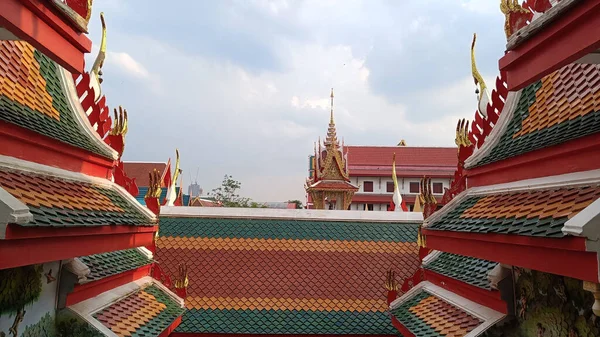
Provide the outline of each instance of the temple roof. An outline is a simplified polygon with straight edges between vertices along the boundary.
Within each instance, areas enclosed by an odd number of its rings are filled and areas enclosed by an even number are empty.
[[[104,143],[91,127],[82,108],[77,95],[71,74],[59,66],[49,58],[26,42],[22,41],[6,41],[0,41],[0,74],[2,80],[0,88],[0,121],[7,122],[57,140],[64,143],[110,159],[116,159],[117,153]]]
[[[139,188],[149,186],[149,173],[156,169],[159,173],[163,174],[164,170],[166,169],[167,163],[163,162],[124,162],[123,164],[126,175],[130,178],[136,180],[136,183]],[[164,185],[164,181],[161,182],[161,187],[168,187]],[[140,194],[143,195],[142,191],[140,189]]]
[[[83,319],[88,325],[105,336],[158,336],[171,326],[184,313],[183,300],[155,280],[150,277],[146,277],[118,287],[94,297],[68,307],[68,311],[75,313],[79,319]]]
[[[353,184],[343,180],[338,181],[336,180],[321,180],[308,186],[310,189],[319,190],[323,189],[324,190],[336,191],[339,190],[350,190],[354,191],[359,190],[357,186]]]
[[[575,63],[567,65],[551,74],[519,91],[510,93],[499,120],[490,134],[487,142],[466,161],[466,167],[471,168],[493,163],[525,153],[560,144],[589,135],[600,132],[600,65],[580,64]]]
[[[351,170],[356,166],[389,166],[391,171],[393,153],[396,153],[396,163],[398,171],[402,166],[430,167],[446,167],[455,169],[457,162],[457,147],[420,147],[398,146],[346,146],[345,148],[348,152],[348,164]]]
[[[416,337],[448,337],[477,336],[502,319],[504,315],[487,307],[477,304],[424,280],[390,305],[390,310],[392,315],[408,330]]]
[[[189,280],[186,302],[187,310],[177,332],[271,334],[391,334],[395,332],[386,313],[387,303],[382,281],[386,271],[391,267],[399,268],[401,278],[411,277],[419,266],[417,238],[418,221],[370,221],[365,219],[341,220],[325,217],[324,213],[349,218],[351,211],[316,211],[300,210],[248,209],[241,213],[229,213],[234,219],[215,215],[228,212],[226,208],[194,208],[177,215],[178,207],[161,209],[161,230],[157,243],[156,259],[167,274],[176,275],[179,262],[186,262]]]
[[[566,227],[575,221],[578,227],[584,226],[586,221],[573,220],[583,210],[600,198],[600,183],[596,171],[526,180],[512,183],[491,186],[471,188],[460,194],[449,204],[426,221],[425,227],[429,230],[440,230],[461,232],[514,234],[519,235],[541,237],[562,237],[566,235]]]
[[[490,282],[488,279],[488,275],[499,263],[486,260],[444,252],[434,252],[432,257],[423,262],[423,268],[437,273],[466,283],[478,287],[488,290],[492,289]]]
[[[128,249],[103,253],[79,257],[79,260],[85,264],[90,269],[90,273],[86,275],[87,281],[94,281],[115,275],[147,265],[151,264],[154,260],[149,255],[144,253],[140,248],[131,248],[133,249]]]
[[[63,227],[119,225],[152,226],[156,224],[156,219],[153,214],[136,202],[134,198],[119,186],[105,179],[90,177],[80,173],[76,173],[0,156],[0,191],[6,191],[9,195],[0,196],[0,204],[5,203],[10,205],[11,201],[6,200],[9,196],[25,207],[32,216],[26,220],[18,223],[22,226],[46,226]]]

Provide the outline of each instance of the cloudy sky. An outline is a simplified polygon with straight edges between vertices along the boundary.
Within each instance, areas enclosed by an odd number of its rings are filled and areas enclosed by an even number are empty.
[[[476,107],[475,88],[471,77],[469,50],[473,32],[478,33],[477,50],[478,67],[491,87],[498,72],[497,62],[504,50],[503,17],[495,0],[296,0],[199,0],[166,2],[155,0],[103,0],[94,2],[94,17],[90,24],[90,38],[97,44],[100,39],[99,12],[104,11],[108,28],[107,59],[105,63],[103,89],[110,107],[122,105],[128,109],[130,125],[126,141],[125,160],[144,161],[166,161],[179,148],[185,186],[198,175],[198,181],[205,191],[217,187],[226,173],[242,182],[242,194],[259,201],[305,200],[303,186],[308,170],[307,156],[312,153],[313,143],[327,132],[330,87],[335,89],[335,115],[338,133],[349,145],[395,145],[404,138],[409,146],[452,146],[457,118],[472,118]],[[95,49],[86,62],[90,67],[96,53]]]

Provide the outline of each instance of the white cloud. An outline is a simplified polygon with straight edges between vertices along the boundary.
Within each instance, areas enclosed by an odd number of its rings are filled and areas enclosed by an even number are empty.
[[[123,52],[107,52],[107,62],[113,63],[121,69],[130,75],[141,78],[147,78],[149,75],[149,73],[143,65],[137,61],[127,53]]]

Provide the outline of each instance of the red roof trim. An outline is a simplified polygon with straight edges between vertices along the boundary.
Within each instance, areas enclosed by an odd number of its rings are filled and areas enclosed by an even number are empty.
[[[508,314],[508,308],[507,303],[502,300],[501,293],[497,290],[486,290],[434,272],[430,270],[424,269],[425,279],[438,286],[465,298],[484,306],[505,314]]]
[[[484,186],[528,179],[591,170],[600,168],[600,161],[594,159],[600,158],[600,132],[558,145],[530,152],[500,161],[479,167],[472,168],[467,170],[468,181],[469,187]]]
[[[7,225],[7,240],[0,240],[0,269],[4,269],[71,258],[100,253],[139,247],[153,244],[154,234],[158,227],[109,226],[95,227],[59,228],[22,227],[18,225],[11,224]],[[48,236],[43,234],[55,234]],[[111,234],[109,236],[99,234]]]
[[[497,262],[517,266],[594,282],[598,282],[598,257],[596,253],[585,251],[586,239],[581,237],[567,237],[559,239],[530,237],[514,235],[466,233],[423,229],[428,248]]]
[[[6,28],[20,38],[30,43],[37,49],[42,51],[67,70],[73,73],[82,73],[84,69],[84,54],[91,51],[91,40],[84,34],[77,31],[72,27],[66,24],[64,20],[47,7],[48,3],[37,0],[3,0],[0,10],[0,25]]]
[[[152,265],[150,264],[131,270],[95,281],[83,284],[76,284],[72,292],[67,295],[66,306],[70,306],[96,296],[102,293],[116,288],[120,286],[142,278],[149,275],[152,267]]]
[[[0,120],[0,155],[4,155],[21,159],[44,165],[55,167],[75,172],[80,172],[92,176],[108,179],[112,176],[112,172],[114,161],[91,153],[37,133]]]
[[[499,60],[499,69],[505,72],[509,91],[515,91],[521,89],[560,68],[579,59],[584,56],[600,48],[600,0],[588,0],[561,14],[556,20],[527,40],[518,45],[515,49],[509,52]],[[539,19],[543,20],[543,16]]]

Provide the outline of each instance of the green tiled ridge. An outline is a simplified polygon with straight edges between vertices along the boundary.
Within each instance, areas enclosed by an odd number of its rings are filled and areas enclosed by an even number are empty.
[[[61,88],[57,64],[36,49],[34,55],[40,66],[40,72],[46,81],[46,89],[52,98],[53,107],[60,113],[60,120],[56,120],[9,99],[0,92],[0,119],[71,145],[91,152],[112,159],[112,155],[108,150],[97,145],[84,132],[80,130],[73,111],[71,111],[66,95]]]
[[[600,111],[592,112],[564,122],[545,129],[532,132],[513,139],[513,135],[520,131],[522,126],[522,121],[529,116],[529,108],[536,100],[535,94],[542,86],[541,80],[528,86],[522,90],[520,98],[513,116],[500,140],[489,153],[472,167],[477,167],[505,159],[528,152],[560,144],[564,142],[596,133],[600,132]]]
[[[397,330],[393,327],[387,312],[362,312],[278,310],[206,310],[188,309],[183,317],[182,322],[175,331],[180,332],[207,333],[256,334],[384,334],[398,334]]]
[[[90,281],[101,279],[109,276],[114,275],[152,263],[152,260],[144,255],[136,248],[122,250],[85,256],[79,258],[82,262],[88,266],[91,272],[87,277]]]
[[[441,337],[445,336],[436,331],[430,326],[428,325],[414,314],[409,311],[410,308],[416,305],[421,301],[433,295],[421,290],[414,295],[414,296],[404,302],[398,307],[391,310],[391,314],[399,320],[401,324],[417,337]]]
[[[154,296],[158,302],[165,304],[166,308],[161,311],[160,314],[155,317],[136,330],[131,336],[134,337],[138,337],[157,336],[166,329],[180,316],[185,312],[185,309],[181,307],[166,294],[156,286],[152,285],[143,290]]]
[[[490,283],[487,278],[488,273],[498,264],[495,262],[489,261],[466,256],[442,252],[432,261],[424,265],[424,268],[443,275],[484,289],[491,290]]]
[[[417,237],[418,224],[344,222],[279,220],[261,219],[225,219],[203,218],[186,218],[160,217],[160,236],[167,237],[195,237],[218,238],[250,238],[273,239],[292,239],[373,241],[386,242],[415,242]]]
[[[564,236],[562,229],[568,217],[556,218],[549,217],[542,219],[537,218],[515,217],[492,219],[460,218],[463,212],[473,206],[482,196],[469,196],[454,208],[438,220],[436,220],[428,225],[427,229],[432,230],[443,230],[461,232],[484,233],[514,234],[527,236],[560,238]]]
[[[33,221],[21,225],[23,226],[52,226],[56,227],[67,226],[93,226],[116,225],[135,225],[150,226],[154,224],[131,203],[117,192],[113,190],[96,186],[92,187],[109,198],[114,204],[121,208],[124,212],[105,211],[79,210],[56,208],[28,206],[33,217]]]

